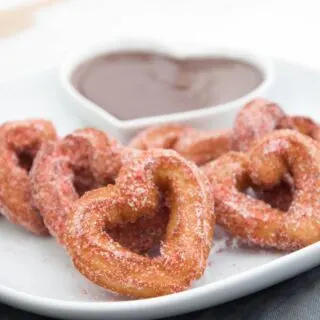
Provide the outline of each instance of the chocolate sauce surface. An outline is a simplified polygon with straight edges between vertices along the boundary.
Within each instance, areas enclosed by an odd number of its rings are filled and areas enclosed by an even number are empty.
[[[84,96],[119,119],[126,120],[193,110],[218,105],[242,97],[260,84],[263,80],[263,75],[255,66],[236,60],[225,58],[209,57],[179,59],[153,52],[136,52],[122,51],[98,56],[81,64],[75,71],[72,77],[72,82],[75,88]]]

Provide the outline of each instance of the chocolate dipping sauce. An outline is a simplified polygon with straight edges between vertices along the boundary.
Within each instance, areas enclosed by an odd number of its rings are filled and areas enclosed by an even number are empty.
[[[228,102],[245,95],[260,84],[263,80],[262,74],[256,67],[241,61],[225,58],[208,57],[202,58],[191,58],[183,60],[178,60],[162,54],[149,52],[130,52],[126,51],[98,56],[80,65],[73,75],[72,80],[74,87],[84,96],[119,119],[126,120],[193,110]]]

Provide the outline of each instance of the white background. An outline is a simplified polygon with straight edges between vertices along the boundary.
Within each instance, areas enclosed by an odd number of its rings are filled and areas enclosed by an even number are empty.
[[[320,3],[316,0],[176,0],[61,0],[61,2],[51,7],[43,9],[36,14],[36,25],[13,37],[0,39],[0,72],[2,80],[7,78],[35,72],[54,65],[58,65],[66,54],[93,43],[106,41],[116,38],[145,38],[167,43],[183,44],[188,43],[199,47],[207,44],[225,47],[234,47],[299,62],[320,69],[320,47],[319,43],[320,23]],[[0,10],[17,4],[31,2],[24,0],[0,0]]]

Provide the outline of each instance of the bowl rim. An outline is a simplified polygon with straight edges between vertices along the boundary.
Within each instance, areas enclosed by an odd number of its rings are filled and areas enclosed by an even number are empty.
[[[64,60],[60,66],[59,73],[60,84],[67,94],[72,97],[78,107],[83,107],[88,111],[94,113],[110,123],[115,127],[119,129],[134,129],[147,126],[172,122],[185,122],[200,119],[204,117],[223,113],[242,105],[254,98],[263,94],[271,84],[274,78],[274,73],[272,61],[268,57],[235,49],[210,46],[198,49],[193,45],[183,45],[179,47],[167,46],[158,42],[135,40],[121,40],[109,42],[88,47],[71,54]],[[168,55],[174,58],[181,59],[189,57],[206,57],[229,58],[250,64],[255,67],[261,72],[263,79],[261,83],[255,88],[243,96],[225,103],[193,110],[161,115],[125,120],[121,120],[102,108],[94,102],[88,99],[77,90],[72,83],[71,79],[74,72],[78,67],[86,61],[107,53],[117,52],[118,51],[149,51]]]

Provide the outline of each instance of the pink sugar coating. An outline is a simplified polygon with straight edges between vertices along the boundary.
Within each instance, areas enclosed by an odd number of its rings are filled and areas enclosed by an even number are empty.
[[[30,174],[32,189],[32,195],[34,206],[40,211],[49,230],[62,244],[63,242],[64,230],[66,218],[74,202],[79,196],[74,185],[75,173],[82,170],[88,172],[91,177],[87,182],[91,183],[90,187],[96,187],[100,185],[102,176],[106,181],[114,179],[121,165],[120,150],[117,144],[114,140],[110,139],[101,131],[94,129],[82,129],[74,132],[62,140],[44,145],[39,152],[34,162],[32,170]],[[99,160],[102,156],[104,161]],[[107,165],[108,171],[104,170]],[[99,171],[101,171],[101,176],[98,175]]]
[[[231,146],[231,132],[228,130],[215,130],[201,131],[189,127],[176,124],[170,124],[154,127],[152,127],[142,131],[135,136],[129,144],[129,147],[145,150],[156,148],[173,149],[189,160],[194,161],[197,165],[201,165],[220,156],[222,154],[230,150]]]
[[[205,269],[211,243],[214,221],[212,201],[209,190],[209,184],[205,176],[198,170],[196,166],[185,160],[174,151],[153,149],[145,152],[141,152],[132,158],[121,170],[115,185],[89,192],[77,202],[72,215],[69,220],[67,246],[78,269],[92,281],[109,289],[123,293],[118,287],[122,287],[126,294],[137,296],[150,296],[179,291],[185,288],[193,280],[199,277]],[[120,219],[124,222],[148,213],[155,208],[159,199],[159,189],[165,188],[168,183],[171,212],[166,237],[161,246],[161,256],[154,258],[139,256],[122,247],[114,241],[103,231],[106,225]],[[101,268],[97,268],[95,263],[90,262],[104,261]]]
[[[254,144],[255,140],[259,140],[259,139],[275,130],[282,129],[289,129],[297,131],[311,137],[316,140],[320,141],[320,126],[308,117],[296,116],[287,116],[284,112],[278,105],[267,100],[259,98],[261,99],[254,99],[242,108],[237,115],[233,128],[233,149],[239,151],[247,151]]]
[[[28,168],[29,164],[22,162],[19,158],[22,154],[26,154],[32,159],[37,153],[42,144],[57,138],[56,132],[51,122],[41,119],[29,119],[31,120],[15,121],[4,123],[0,128],[0,164],[1,168],[0,173],[0,202],[1,212],[11,221],[38,235],[44,235],[48,233],[41,216],[31,205],[31,194]]]
[[[290,251],[307,245],[320,239],[320,205],[319,201],[320,191],[320,150],[318,144],[313,140],[297,132],[289,130],[278,130],[264,137],[250,150],[248,155],[237,153],[231,153],[206,166],[204,170],[208,175],[212,183],[212,189],[216,202],[218,222],[231,232],[263,247],[272,247]],[[250,176],[254,183],[264,186],[277,185],[289,169],[292,174],[295,188],[292,202],[287,212],[284,213],[259,200],[255,199],[248,195],[242,194],[237,188],[239,184],[244,183],[246,176]]]
[[[239,151],[247,151],[250,147],[254,141],[260,138],[276,129],[278,124],[285,116],[284,111],[277,105],[265,99],[255,99],[250,102],[243,107],[238,114],[235,121],[233,128],[233,149]]]

